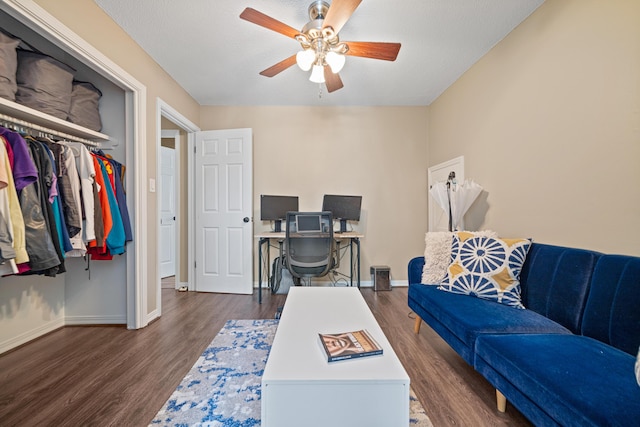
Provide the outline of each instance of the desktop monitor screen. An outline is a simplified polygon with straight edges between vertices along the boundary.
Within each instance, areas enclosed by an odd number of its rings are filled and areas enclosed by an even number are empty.
[[[296,196],[261,195],[261,214],[260,218],[264,221],[277,221],[285,219],[288,211],[298,211],[298,197]]]
[[[324,211],[331,211],[334,219],[345,220],[359,221],[360,219],[361,206],[362,196],[331,195],[324,195],[322,209]]]
[[[321,223],[321,216],[316,214],[297,214],[296,217],[296,228],[298,233],[313,232],[322,232]]]

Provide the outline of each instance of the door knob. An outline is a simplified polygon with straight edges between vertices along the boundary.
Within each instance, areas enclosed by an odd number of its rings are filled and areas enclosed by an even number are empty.
[[[244,217],[243,220],[243,222],[247,223],[250,222],[250,218],[248,217]]]

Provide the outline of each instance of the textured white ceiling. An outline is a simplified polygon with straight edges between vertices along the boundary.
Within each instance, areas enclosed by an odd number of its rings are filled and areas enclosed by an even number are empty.
[[[428,105],[488,51],[542,4],[543,0],[364,0],[340,32],[342,41],[365,41],[398,42],[402,44],[397,60],[393,62],[349,56],[341,74],[344,88],[328,95],[323,86],[309,82],[309,74],[294,66],[270,79],[257,74],[300,50],[300,45],[292,39],[238,18],[244,7],[251,7],[295,28],[302,28],[308,21],[307,10],[312,0],[94,0],[109,15],[190,94],[202,105],[355,105],[372,106],[395,105]]]

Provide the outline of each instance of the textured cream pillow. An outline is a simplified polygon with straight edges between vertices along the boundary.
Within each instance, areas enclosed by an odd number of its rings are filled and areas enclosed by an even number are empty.
[[[425,236],[425,262],[423,268],[421,283],[426,284],[439,285],[445,278],[447,273],[447,269],[453,260],[451,256],[451,251],[453,232],[427,232]],[[474,236],[491,237],[497,237],[497,233],[490,230],[483,230],[485,231],[467,232]]]

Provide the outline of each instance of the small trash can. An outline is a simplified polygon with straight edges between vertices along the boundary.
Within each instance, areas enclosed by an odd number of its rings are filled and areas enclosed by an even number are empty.
[[[390,267],[382,265],[372,266],[371,265],[370,270],[374,291],[391,291],[390,276]]]

